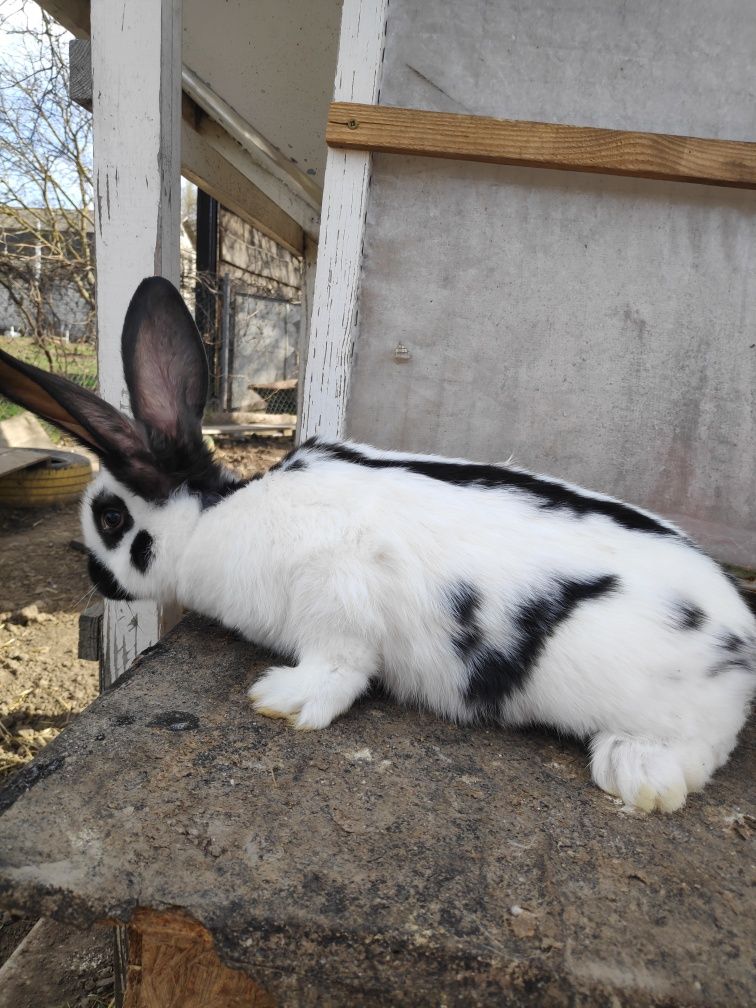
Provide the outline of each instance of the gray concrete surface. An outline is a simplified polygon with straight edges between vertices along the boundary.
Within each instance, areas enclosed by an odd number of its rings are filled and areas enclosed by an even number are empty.
[[[124,683],[99,699],[0,795],[0,903],[85,928],[101,918],[126,921],[137,907],[181,907],[211,930],[223,961],[244,969],[286,1006],[628,1006],[745,1006],[752,1003],[754,903],[749,881],[753,821],[753,722],[730,764],[680,813],[668,817],[631,814],[589,783],[583,746],[541,733],[455,727],[372,695],[323,733],[300,733],[255,715],[244,700],[245,688],[265,662],[259,652],[197,617],[190,617],[139,661]]]

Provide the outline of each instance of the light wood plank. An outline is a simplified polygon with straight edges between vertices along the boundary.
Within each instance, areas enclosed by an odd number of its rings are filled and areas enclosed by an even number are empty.
[[[710,139],[511,120],[335,101],[331,106],[326,136],[330,148],[434,157],[627,176],[756,189],[756,143]]]

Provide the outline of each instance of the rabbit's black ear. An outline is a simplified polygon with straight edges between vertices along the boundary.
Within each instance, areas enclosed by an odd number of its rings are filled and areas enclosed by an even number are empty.
[[[185,444],[202,443],[201,421],[208,390],[208,367],[204,346],[192,317],[178,291],[169,281],[157,276],[144,279],[133,296],[126,314],[122,338],[122,351],[125,376],[135,417],[153,431],[159,432],[171,440]]]
[[[79,386],[68,380],[21,361],[0,350],[0,394],[60,428],[97,453],[106,464],[145,452],[147,447],[140,433],[127,417],[92,392]]]

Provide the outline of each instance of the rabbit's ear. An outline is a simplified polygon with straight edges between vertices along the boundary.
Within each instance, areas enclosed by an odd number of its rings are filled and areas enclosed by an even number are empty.
[[[144,454],[148,447],[133,423],[116,409],[93,393],[60,376],[49,373],[19,360],[0,350],[0,394],[70,434],[101,457],[106,464],[116,459],[120,460],[138,453]]]
[[[125,376],[135,418],[171,440],[187,445],[202,442],[201,421],[208,389],[208,367],[204,346],[190,313],[176,288],[162,277],[151,277],[142,281],[131,300],[125,319],[122,338],[122,352]]]

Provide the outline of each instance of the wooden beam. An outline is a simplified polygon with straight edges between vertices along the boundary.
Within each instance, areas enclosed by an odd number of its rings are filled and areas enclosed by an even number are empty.
[[[302,255],[304,247],[304,233],[302,228],[241,172],[207,143],[203,136],[194,130],[191,123],[185,116],[182,125],[182,173],[190,180],[228,209],[296,254]]]
[[[287,216],[306,233],[317,240],[320,221],[319,213],[280,179],[272,174],[197,105],[188,95],[184,94],[182,100],[182,113],[185,124],[220,158],[248,180],[260,194]]]
[[[90,0],[37,0],[38,4],[60,24],[76,37],[82,39],[89,38],[91,34],[90,11]]]
[[[330,108],[326,139],[331,148],[478,161],[492,163],[649,178],[745,188],[756,188],[756,142],[719,140],[502,119],[335,101]]]

